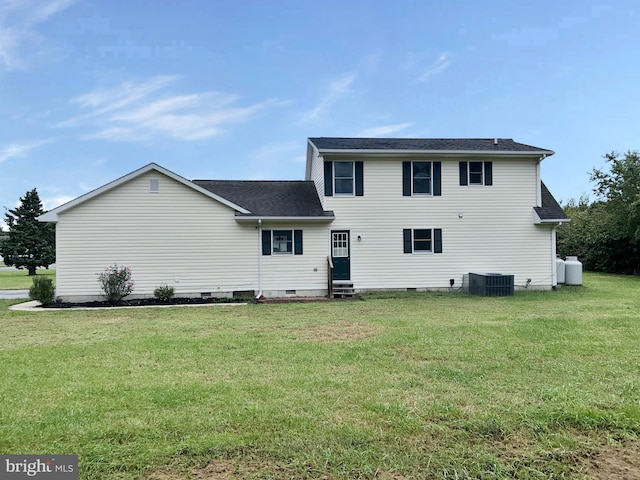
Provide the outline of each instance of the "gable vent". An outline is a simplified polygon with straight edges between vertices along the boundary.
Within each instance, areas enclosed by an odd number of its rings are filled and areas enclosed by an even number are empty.
[[[159,179],[155,178],[151,178],[153,179],[150,179],[149,188],[150,193],[158,193],[159,191]]]

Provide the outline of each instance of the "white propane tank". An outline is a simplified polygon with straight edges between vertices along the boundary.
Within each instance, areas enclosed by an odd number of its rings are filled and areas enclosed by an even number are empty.
[[[561,259],[558,255],[555,261],[556,272],[557,282],[559,284],[564,284],[565,282],[565,261]]]
[[[565,281],[566,285],[571,285],[578,286],[582,285],[582,263],[579,261],[577,256],[567,256],[565,260]]]

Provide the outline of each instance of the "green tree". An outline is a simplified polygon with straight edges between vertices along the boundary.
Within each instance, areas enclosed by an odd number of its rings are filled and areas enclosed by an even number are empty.
[[[9,229],[6,239],[0,243],[0,252],[6,265],[16,267],[20,269],[26,268],[29,275],[35,275],[37,267],[46,267],[55,262],[55,225],[39,222],[37,219],[44,211],[36,189],[33,189],[20,198],[20,205],[14,209],[7,209],[5,216],[5,222]]]
[[[629,151],[623,156],[614,152],[605,155],[604,157],[609,165],[609,170],[594,169],[591,174],[591,181],[596,183],[594,191],[600,200],[605,201],[612,215],[616,226],[622,236],[634,244],[635,249],[640,245],[640,157],[638,151]]]
[[[572,219],[571,223],[558,228],[558,250],[561,255],[579,255],[586,269],[607,272],[640,273],[640,157],[637,151],[628,151],[624,156],[614,152],[604,155],[608,168],[592,170],[590,180],[595,183],[593,190],[598,200],[590,204],[585,196],[578,202],[572,200],[565,206],[565,210]]]

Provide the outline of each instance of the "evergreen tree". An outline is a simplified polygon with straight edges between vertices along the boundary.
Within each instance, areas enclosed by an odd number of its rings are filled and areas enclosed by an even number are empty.
[[[33,189],[20,198],[20,205],[14,209],[7,209],[5,216],[5,222],[9,228],[8,235],[6,239],[0,243],[0,254],[3,258],[6,265],[16,267],[20,269],[26,268],[29,275],[35,275],[37,267],[46,267],[55,262],[55,225],[39,222],[37,219],[44,211],[36,189]]]

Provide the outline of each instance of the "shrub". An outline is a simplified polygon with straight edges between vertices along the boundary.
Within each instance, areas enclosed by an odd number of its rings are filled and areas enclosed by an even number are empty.
[[[33,279],[33,283],[29,290],[29,298],[38,301],[44,305],[52,304],[54,301],[55,291],[52,278],[47,277],[37,276]]]
[[[109,303],[113,305],[118,303],[123,298],[130,294],[134,289],[134,283],[132,279],[131,271],[130,267],[120,266],[116,264],[105,268],[104,272],[98,274],[98,281],[100,284],[104,295]]]
[[[154,290],[154,297],[160,301],[167,302],[171,300],[174,296],[174,288],[168,285],[162,284]]]

